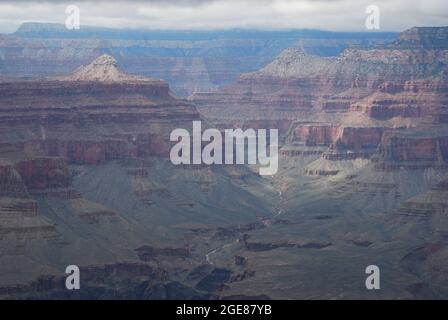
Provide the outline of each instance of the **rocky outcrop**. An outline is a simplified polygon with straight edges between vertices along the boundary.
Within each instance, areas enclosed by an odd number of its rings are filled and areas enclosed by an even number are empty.
[[[421,137],[417,134],[414,135],[386,135],[381,142],[379,149],[379,157],[375,159],[377,170],[394,170],[403,167],[411,169],[416,169],[428,167],[444,167],[448,159],[448,136],[433,136]]]
[[[344,127],[340,136],[336,142],[337,147],[358,151],[371,148],[376,148],[380,143],[384,132],[384,128],[380,127]]]
[[[34,217],[38,216],[38,208],[37,204],[34,200],[28,199],[22,199],[4,198],[1,203],[0,214],[3,218],[7,216],[13,217],[16,215],[20,215],[26,217]]]
[[[52,125],[70,123],[79,126],[91,123],[95,124],[116,123],[141,123],[145,121],[171,119],[190,120],[197,117],[197,113],[191,103],[171,98],[168,93],[168,86],[164,83],[140,83],[134,84],[118,83],[99,83],[60,81],[36,81],[0,83],[0,107],[1,123],[13,125],[24,124],[33,124]],[[15,104],[15,108],[9,108],[10,104]]]
[[[60,237],[60,235],[57,231],[55,225],[43,219],[38,213],[38,206],[35,200],[27,198],[14,198],[2,197],[0,200],[0,243],[5,240],[8,241],[10,250],[13,253],[15,249],[14,242],[10,241],[21,241],[26,240],[30,241],[35,240],[45,240],[51,242],[57,241]]]
[[[144,135],[139,135],[136,142],[137,144],[137,153],[139,157],[151,156],[155,156],[168,157],[170,152],[171,147],[173,143],[169,141],[169,136],[167,135],[165,136],[159,133],[151,133]]]
[[[340,126],[328,124],[296,124],[293,128],[288,141],[290,144],[302,143],[307,146],[328,146],[336,142],[341,134],[341,130]]]
[[[71,75],[49,79],[0,81],[0,127],[8,129],[12,138],[0,144],[0,153],[22,152],[26,158],[45,157],[62,157],[72,164],[80,164],[97,165],[109,160],[131,157],[168,156],[170,147],[169,132],[183,123],[200,118],[194,105],[190,102],[173,97],[166,82],[145,77],[127,74],[121,71],[113,57],[104,54],[88,65],[81,67]],[[22,136],[22,126],[36,128],[37,132]]]
[[[198,117],[195,107],[191,103],[176,99],[171,95],[168,84],[160,80],[132,75],[125,74],[118,69],[116,61],[111,56],[101,56],[88,65],[81,67],[71,75],[51,79],[6,81],[0,82],[0,122],[4,124],[32,124],[51,125],[71,123],[76,126],[84,126],[90,124],[125,123],[139,123],[150,121],[166,119],[175,120],[190,120]],[[9,107],[14,104],[14,108]]]
[[[28,156],[45,156],[62,157],[71,163],[80,164],[88,164],[92,165],[104,163],[107,160],[118,159],[128,157],[137,156],[137,146],[135,142],[115,139],[109,139],[102,141],[94,140],[62,141],[58,139],[53,139],[49,140],[35,140],[24,142],[24,153]]]
[[[146,77],[126,74],[118,68],[117,61],[111,55],[104,54],[94,60],[90,65],[82,66],[75,70],[71,75],[57,78],[58,80],[74,82],[124,82],[128,83],[137,82],[151,82],[155,84],[161,81],[159,81]],[[168,90],[158,92],[154,91],[158,96],[168,95]],[[169,88],[165,86],[167,90]]]
[[[32,159],[19,161],[15,166],[15,168],[20,175],[23,182],[30,189],[40,189],[68,187],[71,183],[71,174],[64,160],[60,158],[36,158]]]
[[[340,125],[324,124],[317,123],[313,124],[306,123],[304,124],[298,123],[293,126],[292,131],[289,135],[287,143],[292,144],[302,143],[306,146],[327,146],[334,145],[339,148],[348,149],[356,151],[362,150],[368,148],[376,148],[379,144],[381,140],[384,128],[380,127],[349,127]]]
[[[448,27],[414,27],[399,34],[399,38],[390,44],[389,47],[394,48],[402,48],[417,49],[428,48],[447,49],[448,45],[446,41],[445,41],[448,37]]]
[[[435,122],[447,112],[442,109],[448,100],[448,82],[446,77],[443,76],[439,78],[428,80],[391,81],[387,81],[380,86],[379,90],[366,98],[351,105],[349,110],[356,111],[362,111],[372,118],[381,120],[385,120],[396,117],[413,118],[431,117]]]
[[[362,159],[369,159],[375,152],[382,139],[385,129],[381,127],[347,127],[340,125],[336,125],[321,123],[297,123],[292,125],[291,129],[286,140],[287,145],[280,150],[280,154],[290,157],[320,155],[326,160],[335,161]],[[338,170],[316,170],[308,170],[306,174],[315,175],[334,175],[338,173]],[[329,147],[329,149],[317,149],[314,147]]]
[[[13,197],[22,198],[27,196],[27,190],[25,185],[20,175],[15,168],[13,164],[7,163],[0,165],[0,195],[4,197]]]
[[[448,212],[448,185],[447,181],[442,181],[434,187],[429,191],[411,198],[400,205],[401,206],[397,209],[397,213],[403,215],[426,217],[429,217],[433,215],[446,215]]]
[[[199,110],[207,110],[207,114],[221,115],[231,120],[234,114],[272,119],[283,117],[292,122],[280,151],[287,166],[298,158],[298,161],[313,162],[305,166],[303,172],[318,179],[337,178],[373,163],[374,170],[385,171],[403,169],[413,170],[445,168],[448,160],[446,153],[446,132],[448,93],[448,37],[447,28],[416,28],[404,32],[394,43],[374,48],[349,48],[336,57],[322,57],[311,55],[296,47],[285,50],[268,65],[256,72],[244,74],[234,83],[212,92],[197,93],[191,97],[198,105]],[[384,193],[376,180],[372,185],[367,182],[362,186],[350,184],[335,193],[343,194],[354,188],[354,192],[373,194]],[[400,199],[400,192],[394,189],[391,193],[395,199]]]
[[[279,151],[279,154],[286,157],[293,157],[312,156],[316,156],[322,155],[325,151],[326,150],[318,149],[302,148],[295,146],[285,145],[287,146],[283,146]]]
[[[159,156],[168,157],[172,143],[169,141],[169,137],[151,133],[139,135],[137,138],[129,137],[125,139],[112,139],[106,137],[102,140],[73,140],[48,139],[44,140],[31,140],[20,144],[25,155],[29,157],[62,157],[71,163],[78,164],[97,165],[109,160],[137,157]]]
[[[55,224],[48,221],[40,215],[37,201],[32,198],[33,191],[44,192],[51,188],[64,188],[71,184],[71,174],[63,159],[59,158],[36,158],[21,160],[0,166],[0,243],[3,241],[8,241],[11,252],[15,252],[15,243],[26,240],[30,241],[35,240],[42,240],[50,242],[58,242],[60,239],[60,235],[57,230]]]
[[[419,117],[429,114],[436,113],[441,101],[446,101],[446,77],[444,72],[447,68],[448,54],[447,48],[436,44],[446,42],[447,38],[438,38],[433,42],[424,40],[433,36],[446,37],[446,32],[427,29],[418,30],[419,39],[426,44],[412,50],[400,45],[378,47],[369,49],[349,48],[337,57],[321,57],[310,55],[298,48],[289,48],[283,52],[267,66],[256,72],[242,75],[236,83],[214,92],[194,94],[193,99],[200,105],[206,105],[219,109],[224,107],[223,102],[242,108],[263,110],[274,109],[278,111],[286,110],[302,112],[312,109],[326,113],[339,112],[363,111],[370,117],[376,119],[387,119],[395,117]]]

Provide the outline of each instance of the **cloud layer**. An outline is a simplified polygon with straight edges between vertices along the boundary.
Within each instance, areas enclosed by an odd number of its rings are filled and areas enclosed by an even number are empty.
[[[79,6],[81,14],[81,25],[87,25],[120,28],[185,29],[217,29],[240,28],[277,29],[308,28],[341,31],[365,31],[366,9],[369,5],[377,5],[380,10],[380,31],[400,31],[415,26],[435,26],[448,25],[448,7],[445,0],[287,0],[182,0],[164,1],[160,0],[140,1],[69,1],[0,1],[0,33],[14,32],[21,23],[31,21],[65,23],[66,18],[65,9],[68,4],[75,4]]]

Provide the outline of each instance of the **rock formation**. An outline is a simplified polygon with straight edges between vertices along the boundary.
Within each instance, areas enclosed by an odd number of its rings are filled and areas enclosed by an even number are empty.
[[[121,71],[113,56],[102,55],[89,64],[79,68],[70,75],[31,80],[3,78],[0,82],[0,130],[4,133],[0,139],[0,257],[4,275],[0,280],[0,291],[19,294],[24,290],[37,291],[59,289],[51,280],[45,288],[26,287],[23,283],[35,279],[45,267],[50,273],[54,273],[55,263],[48,259],[48,255],[59,256],[65,261],[64,255],[71,256],[68,247],[75,246],[93,249],[96,253],[92,255],[79,252],[81,264],[91,263],[100,266],[116,260],[112,256],[133,257],[137,261],[136,247],[142,246],[145,232],[141,231],[140,239],[131,232],[138,224],[122,217],[116,209],[92,199],[92,193],[85,192],[77,184],[76,179],[92,166],[98,167],[120,160],[138,161],[139,157],[166,157],[170,149],[169,134],[173,128],[191,125],[191,120],[200,119],[193,103],[175,97],[166,82],[147,77],[131,75]],[[115,242],[127,248],[129,253],[109,253],[103,249],[110,245],[110,234],[120,235]],[[87,235],[95,244],[85,245],[83,238]],[[9,283],[21,283],[18,288],[2,287]],[[129,177],[143,177],[140,170],[136,172]],[[140,184],[135,186],[136,195],[140,190]],[[14,264],[23,266],[14,271]],[[54,248],[47,252],[48,245]],[[9,264],[2,263],[8,258]],[[145,208],[143,200],[141,206]]]
[[[296,44],[304,48],[309,52],[326,56],[335,55],[351,44],[373,45],[389,41],[395,37],[396,33],[340,33],[309,30],[279,31],[230,30],[226,31],[182,31],[140,30],[121,30],[98,28],[86,26],[79,30],[68,32],[64,24],[51,24],[26,22],[12,35],[0,35],[0,55],[2,59],[0,75],[36,77],[62,75],[66,74],[103,54],[108,54],[116,57],[121,66],[130,73],[165,79],[176,94],[186,96],[198,91],[209,90],[234,81],[241,73],[254,71],[271,61],[281,50]]]
[[[437,127],[443,128],[447,111],[445,107],[448,101],[447,78],[448,66],[448,50],[445,44],[448,40],[448,28],[444,28],[416,28],[403,32],[398,39],[390,44],[369,49],[351,48],[347,49],[337,57],[322,57],[310,55],[298,48],[289,48],[284,51],[268,65],[258,71],[242,75],[237,82],[214,92],[194,94],[192,98],[198,105],[199,109],[207,114],[223,114],[223,117],[231,118],[231,113],[239,109],[246,119],[264,117],[287,120],[296,119],[290,127],[287,139],[287,145],[328,146],[332,149],[323,156],[329,159],[343,159],[347,151],[353,152],[346,159],[354,159],[355,153],[362,157],[373,153],[380,144],[384,131],[395,131],[399,128],[417,127],[426,123],[432,126],[431,132],[437,132]]]

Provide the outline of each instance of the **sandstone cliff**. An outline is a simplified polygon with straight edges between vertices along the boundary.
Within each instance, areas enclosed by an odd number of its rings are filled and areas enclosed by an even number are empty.
[[[416,127],[424,126],[431,127],[429,131],[437,135],[438,128],[443,129],[448,111],[445,107],[448,101],[448,47],[448,28],[414,28],[400,34],[398,39],[388,44],[366,49],[360,48],[348,48],[337,57],[322,57],[311,55],[298,48],[288,48],[270,63],[258,71],[242,75],[235,83],[216,91],[195,94],[190,98],[198,104],[198,109],[205,114],[229,119],[237,112],[247,119],[264,117],[292,123],[287,135],[286,144],[297,145],[303,144],[310,147],[327,146],[331,149],[322,156],[329,160],[353,159],[357,157],[368,158],[375,153],[382,140],[383,132],[406,128],[411,131]]]

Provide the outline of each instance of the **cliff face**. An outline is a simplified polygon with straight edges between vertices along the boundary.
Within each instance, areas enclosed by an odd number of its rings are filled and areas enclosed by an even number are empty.
[[[407,134],[395,134],[385,135],[381,143],[378,151],[379,155],[378,159],[375,159],[377,169],[382,170],[397,170],[401,168],[407,168],[413,170],[424,168],[434,168],[439,169],[445,167],[448,160],[448,136],[435,134],[428,136],[418,136],[418,134],[411,135]]]
[[[53,188],[66,187],[71,184],[71,175],[66,164],[63,159],[51,158],[40,158],[35,159],[25,160],[18,162],[15,166],[15,168],[20,175],[23,182],[28,189],[40,189]]]
[[[388,118],[399,116],[411,117],[434,112],[437,102],[446,101],[446,64],[448,60],[448,50],[435,48],[415,50],[401,49],[374,49],[368,50],[348,49],[337,57],[323,58],[306,54],[302,50],[293,48],[286,50],[271,63],[259,71],[241,76],[236,83],[215,93],[199,93],[193,96],[193,100],[204,105],[221,106],[222,101],[227,101],[231,105],[237,105],[262,109],[271,109],[296,111],[302,109],[324,109],[324,111],[342,111],[351,109],[358,110],[355,104],[364,99],[368,102],[364,109],[371,117]],[[419,106],[418,101],[426,100],[429,105]],[[383,99],[380,104],[379,99]]]
[[[48,79],[25,81],[21,80],[0,82],[0,125],[9,128],[10,138],[5,138],[5,143],[12,144],[9,148],[14,148],[28,157],[41,156],[62,157],[72,163],[83,164],[100,164],[107,160],[152,153],[160,155],[167,153],[169,137],[166,133],[180,123],[198,119],[199,115],[192,103],[172,96],[168,84],[160,80],[127,74],[121,71],[113,57],[104,54],[88,65],[81,67],[71,75]],[[36,129],[39,133],[20,138],[23,125]],[[165,141],[159,141],[161,136]]]
[[[104,140],[87,138],[84,140],[63,140],[55,138],[42,140],[37,140],[33,139],[19,144],[20,148],[27,157],[39,156],[64,157],[69,163],[95,165],[102,164],[109,160],[133,157],[156,156],[160,156],[167,157],[171,147],[171,143],[168,137],[161,133],[151,133],[145,134],[141,133],[136,136],[129,135],[125,135],[119,138],[113,137],[104,137]]]
[[[156,79],[128,74],[122,71],[113,57],[104,54],[90,64],[79,68],[70,75],[35,80],[1,79],[0,84],[0,130],[3,134],[0,138],[0,224],[0,247],[2,251],[1,260],[6,255],[12,256],[15,262],[23,253],[27,258],[32,256],[22,252],[34,246],[45,256],[43,248],[49,245],[59,247],[50,254],[64,255],[64,246],[77,243],[66,229],[67,225],[90,225],[98,232],[108,234],[113,228],[125,232],[127,223],[118,215],[115,209],[89,199],[75,184],[74,179],[88,167],[95,166],[97,171],[102,166],[121,159],[136,159],[140,157],[166,157],[169,152],[169,133],[173,128],[191,125],[192,120],[199,119],[199,115],[192,103],[173,96],[167,83]],[[31,264],[22,275],[20,271],[1,278],[0,282],[18,281],[35,276],[37,272]],[[62,210],[65,214],[59,227],[47,215],[54,211],[58,215]],[[39,257],[43,265],[52,264],[44,258]],[[99,258],[91,260],[95,263],[108,260]],[[4,270],[11,268],[14,262],[5,265]],[[131,253],[135,248],[129,243]]]
[[[426,48],[447,49],[448,47],[446,40],[448,36],[448,27],[415,27],[400,33],[399,38],[392,43],[389,47],[396,48],[414,48],[419,49]]]
[[[214,92],[198,93],[192,96],[199,109],[211,114],[225,113],[225,117],[231,118],[231,113],[239,110],[247,117],[268,117],[290,119],[300,119],[300,123],[295,122],[290,129],[287,143],[309,146],[329,146],[335,159],[343,158],[340,152],[357,152],[364,157],[366,152],[372,154],[381,143],[383,131],[403,128],[418,127],[424,123],[432,125],[435,133],[438,128],[443,129],[447,118],[448,88],[448,37],[447,28],[414,28],[400,34],[399,38],[390,44],[369,49],[349,48],[336,57],[322,57],[310,55],[298,48],[289,48],[284,51],[268,65],[258,71],[242,75],[237,82]],[[346,156],[353,160],[354,153]],[[323,157],[331,157],[327,152]]]
[[[289,141],[291,143],[303,143],[307,146],[315,146],[319,145],[328,146],[336,142],[341,134],[341,130],[338,126],[328,125],[299,124],[294,126],[293,133]]]
[[[429,117],[435,122],[444,121],[446,112],[443,106],[448,102],[447,88],[448,82],[445,75],[441,74],[440,77],[432,79],[414,80],[398,82],[386,82],[381,85],[378,91],[356,103],[351,105],[350,109],[354,111],[362,111],[372,118],[382,120],[390,119],[395,117],[416,118]]]
[[[87,123],[105,124],[110,123],[140,123],[162,119],[173,120],[189,120],[197,118],[198,114],[192,104],[172,97],[167,83],[158,80],[126,74],[118,69],[115,59],[109,56],[101,56],[89,65],[80,68],[71,75],[47,80],[40,80],[1,82],[0,87],[1,96],[0,103],[1,122],[5,124],[40,124],[45,125],[66,124],[70,123],[77,126],[81,126]]]

